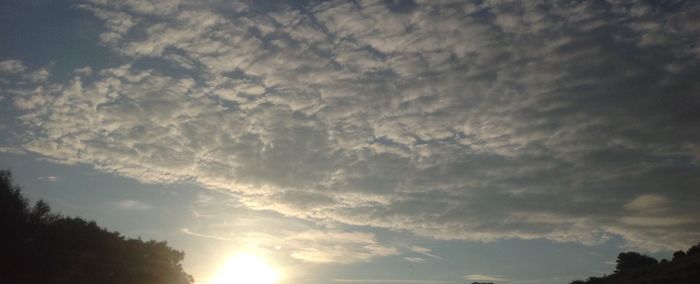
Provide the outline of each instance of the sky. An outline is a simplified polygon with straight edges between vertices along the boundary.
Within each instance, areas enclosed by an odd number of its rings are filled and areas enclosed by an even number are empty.
[[[470,283],[477,280],[501,283],[560,283],[613,272],[616,254],[630,249],[663,258],[700,241],[700,66],[700,4],[694,1],[510,1],[502,0],[368,1],[7,0],[0,2],[0,168],[11,168],[29,198],[47,200],[55,210],[69,216],[81,216],[130,237],[163,240],[186,253],[185,268],[200,283],[207,283],[233,253],[249,252],[264,258],[283,275],[280,283]]]

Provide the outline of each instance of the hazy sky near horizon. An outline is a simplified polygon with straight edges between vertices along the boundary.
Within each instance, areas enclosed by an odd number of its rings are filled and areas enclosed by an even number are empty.
[[[700,242],[700,15],[700,4],[693,1],[283,1],[87,0],[83,1],[5,0],[0,5],[0,168],[12,168],[32,198],[44,198],[63,213],[83,216],[130,235],[167,240],[187,252],[186,269],[198,279],[210,277],[227,253],[252,249],[284,269],[288,283],[469,283],[480,280],[502,283],[564,283],[585,275],[610,273],[616,252],[627,249],[662,254]]]

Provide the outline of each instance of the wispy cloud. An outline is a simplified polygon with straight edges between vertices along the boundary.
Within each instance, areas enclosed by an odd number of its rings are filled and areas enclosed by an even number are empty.
[[[76,74],[82,76],[88,76],[92,75],[93,71],[91,67],[89,66],[83,66],[85,67],[78,68],[72,71]]]
[[[150,204],[143,201],[135,200],[130,200],[126,199],[128,200],[122,200],[114,202],[115,209],[116,208],[120,210],[135,211],[149,210],[153,208],[154,207]]]
[[[424,258],[414,257],[404,257],[403,259],[409,262],[420,263],[425,262],[425,260]]]
[[[296,248],[291,254],[292,257],[301,260],[314,263],[348,263],[368,261],[378,257],[394,255],[398,254],[398,249],[386,246],[377,242],[374,235],[369,233],[355,232],[311,231],[292,235],[285,238],[286,243],[293,243]]]
[[[63,180],[63,178],[58,176],[41,176],[36,179],[47,181],[50,182],[59,182]]]
[[[626,209],[638,211],[657,211],[668,205],[671,202],[665,197],[660,195],[650,194],[645,194],[636,197],[631,201],[624,205]]]
[[[476,274],[475,274],[474,274],[463,275],[463,279],[469,281],[490,281],[497,282],[508,281],[508,279],[503,276],[499,275]]]
[[[181,232],[188,235],[199,237],[216,240],[223,241],[232,241],[230,242],[236,241],[235,239],[227,238],[213,235],[205,234],[194,232],[187,228],[183,228],[182,227]]]
[[[9,146],[4,146],[0,145],[0,153],[22,154],[24,154],[27,152],[25,150],[19,147]],[[2,129],[1,126],[0,129]]]
[[[430,249],[418,246],[411,246],[410,249],[411,251],[433,258],[441,260],[443,259],[442,257],[432,254],[432,250],[430,250]]]

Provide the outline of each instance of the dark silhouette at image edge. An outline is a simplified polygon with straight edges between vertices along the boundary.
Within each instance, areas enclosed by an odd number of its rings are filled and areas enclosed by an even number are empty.
[[[183,271],[181,263],[184,258],[184,253],[169,247],[166,242],[126,238],[118,233],[109,231],[98,226],[95,222],[53,214],[48,204],[41,199],[32,206],[22,194],[20,188],[14,184],[12,173],[8,170],[0,170],[0,249],[0,283],[47,284],[59,283],[144,284],[189,284],[194,282],[193,278]]]

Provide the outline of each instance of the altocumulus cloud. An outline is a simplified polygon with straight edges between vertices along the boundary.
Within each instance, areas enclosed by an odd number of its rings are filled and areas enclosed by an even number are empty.
[[[700,5],[690,1],[653,3],[612,1],[338,1],[301,3],[295,6],[211,1],[93,1],[76,2],[75,8],[90,12],[105,24],[99,43],[122,58],[123,64],[102,69],[81,68],[64,82],[12,59],[2,60],[2,96],[15,104],[23,130],[16,135],[22,149],[65,163],[82,163],[147,182],[194,181],[206,187],[233,191],[247,209],[266,209],[318,224],[341,224],[403,230],[429,238],[489,241],[506,238],[541,239],[592,244],[620,235],[630,247],[652,250],[682,248],[700,238],[696,201],[700,199],[700,100],[699,65]],[[346,238],[349,247],[362,246],[368,253],[357,258],[397,253],[391,248],[355,240],[372,237],[350,232],[327,233]],[[296,250],[296,258],[317,260],[334,259],[312,249]],[[290,242],[329,237],[314,232],[288,237]]]

